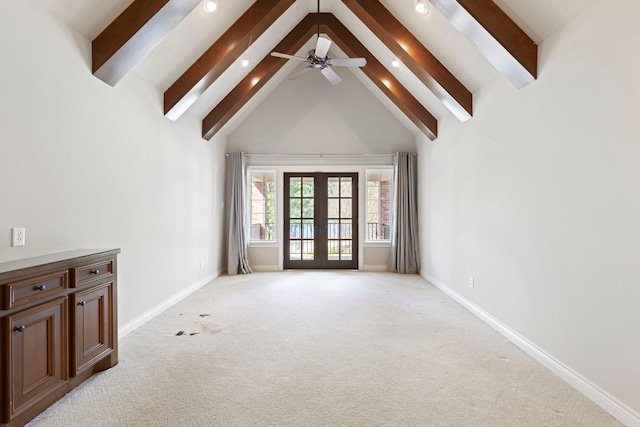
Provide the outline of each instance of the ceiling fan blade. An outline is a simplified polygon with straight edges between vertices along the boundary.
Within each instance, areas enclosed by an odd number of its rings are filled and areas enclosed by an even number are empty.
[[[365,58],[342,58],[338,59],[331,59],[329,60],[329,64],[333,66],[352,66],[361,67],[365,66],[367,62]]]
[[[321,68],[321,73],[333,84],[335,85],[341,82],[342,80],[335,71],[333,71],[330,67],[326,67],[322,69]]]
[[[286,54],[275,52],[271,52],[271,56],[288,59],[293,59],[302,61],[306,61],[308,59],[306,58],[300,57]]]
[[[291,75],[286,79],[288,80],[292,80],[304,74],[314,68],[311,66],[307,66],[309,67],[305,67]]]
[[[322,59],[326,57],[328,53],[331,43],[331,41],[325,38],[318,36],[317,44],[315,50],[315,54],[317,57]]]

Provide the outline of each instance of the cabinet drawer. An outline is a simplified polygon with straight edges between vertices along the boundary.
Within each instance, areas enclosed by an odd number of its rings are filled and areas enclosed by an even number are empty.
[[[112,276],[114,271],[114,259],[110,259],[80,267],[73,269],[74,273],[74,279],[72,287],[77,287]]]
[[[63,291],[68,288],[68,271],[64,270],[35,277],[8,284],[3,287],[4,291],[2,309],[8,309],[24,305],[39,300],[43,299]]]

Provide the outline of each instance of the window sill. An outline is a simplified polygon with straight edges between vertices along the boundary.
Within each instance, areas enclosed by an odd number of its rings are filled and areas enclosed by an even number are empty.
[[[279,246],[277,241],[250,241],[249,243],[249,247],[277,247]]]
[[[364,247],[391,247],[391,242],[390,240],[386,240],[384,241],[365,241],[364,243]]]

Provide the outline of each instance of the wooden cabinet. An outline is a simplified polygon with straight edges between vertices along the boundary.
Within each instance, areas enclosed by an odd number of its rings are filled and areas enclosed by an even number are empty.
[[[2,348],[0,355],[0,426],[22,426],[94,373],[117,365],[117,259],[118,249],[108,250],[77,250],[0,264],[0,344]]]

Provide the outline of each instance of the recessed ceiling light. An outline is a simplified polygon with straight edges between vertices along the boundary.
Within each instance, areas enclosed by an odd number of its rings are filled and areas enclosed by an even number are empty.
[[[216,0],[204,0],[203,4],[203,8],[206,13],[210,13],[215,11],[217,8],[217,4]]]
[[[424,15],[428,14],[429,10],[429,4],[427,0],[416,0],[415,3],[415,10],[419,13],[423,15]]]
[[[241,61],[240,63],[241,67],[245,68],[249,66],[250,62],[249,58],[248,57],[244,57]]]
[[[395,68],[399,68],[401,66],[401,62],[396,58],[393,58],[392,62],[391,60],[391,65]]]

